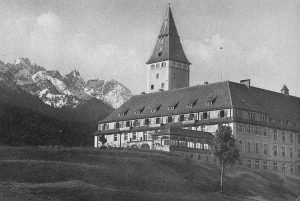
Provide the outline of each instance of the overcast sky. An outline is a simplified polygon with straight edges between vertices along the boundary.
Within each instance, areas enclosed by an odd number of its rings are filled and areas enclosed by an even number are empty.
[[[11,63],[18,57],[28,57],[31,61],[48,69],[57,69],[63,74],[67,73],[73,69],[78,69],[85,79],[95,78],[104,79],[114,78],[122,83],[135,93],[139,93],[146,90],[146,62],[153,50],[168,3],[170,2],[176,25],[186,54],[191,63],[191,85],[201,84],[205,81],[216,82],[222,79],[234,81],[250,78],[252,85],[279,92],[284,83],[289,88],[291,95],[300,96],[300,1],[294,0],[210,0],[196,1],[126,0],[103,1],[99,0],[66,1],[44,0],[0,0],[0,60]]]

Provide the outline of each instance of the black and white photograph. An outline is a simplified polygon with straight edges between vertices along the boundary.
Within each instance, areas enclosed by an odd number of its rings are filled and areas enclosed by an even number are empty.
[[[300,201],[300,0],[0,0],[0,201]]]

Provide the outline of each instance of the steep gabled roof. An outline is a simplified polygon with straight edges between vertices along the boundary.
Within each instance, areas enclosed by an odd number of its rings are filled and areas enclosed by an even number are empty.
[[[210,110],[214,108],[231,108],[232,106],[230,98],[229,86],[229,82],[220,82],[207,85],[200,85],[196,86],[177,89],[171,91],[153,92],[155,93],[144,94],[133,96],[130,100],[123,104],[120,108],[116,109],[113,113],[103,120],[102,122],[106,122],[128,120],[132,119],[147,118],[177,114],[189,113]],[[212,106],[206,104],[210,99],[210,97],[216,97]],[[142,106],[145,106],[144,110],[138,115],[134,112]],[[120,117],[119,113],[126,110],[128,110],[127,114]],[[177,104],[174,110],[168,110],[168,107],[172,106],[176,103]],[[188,108],[186,104],[191,104],[191,102],[195,102],[192,108]],[[154,107],[159,109],[155,112],[150,112]]]
[[[147,63],[148,64],[164,61],[169,60],[183,63],[188,64],[190,64],[183,50],[179,35],[178,34],[170,7],[168,7],[158,38],[155,47],[151,56]]]

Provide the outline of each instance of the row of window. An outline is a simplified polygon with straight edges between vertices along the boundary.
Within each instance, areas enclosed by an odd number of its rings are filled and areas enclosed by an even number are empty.
[[[243,145],[242,140],[238,140],[238,148],[241,153],[244,149],[244,152],[249,153],[260,154],[267,155],[265,156],[269,155],[269,144],[264,143],[261,147],[259,142],[252,142],[252,147],[250,141],[245,141],[245,145],[243,150]],[[292,147],[287,147],[284,145],[279,145],[273,144],[273,156],[275,156],[276,157],[280,155],[278,153],[280,148],[281,156],[282,157],[287,157],[286,153],[286,149],[288,149],[289,153],[289,157],[292,158],[294,157],[294,148]],[[300,159],[300,150],[298,150],[298,156]],[[262,147],[262,152],[261,150]]]
[[[281,172],[286,172],[287,165],[288,167],[289,165],[289,170],[292,174],[294,171],[294,164],[287,164],[283,163],[279,164],[277,162],[273,162],[272,165],[272,170],[275,171],[279,171],[278,165],[279,166],[280,164],[281,168]],[[265,170],[268,170],[269,168],[268,163],[267,161],[263,161],[262,166],[261,165],[259,160],[254,160],[254,167],[255,169],[259,169],[261,168]],[[246,166],[250,168],[252,168],[252,162],[251,160],[247,160],[246,162]],[[300,166],[298,166],[299,170],[300,172]]]
[[[255,121],[260,121],[268,123],[278,124],[283,126],[292,127],[296,127],[298,126],[296,122],[292,122],[289,120],[285,120],[278,118],[268,116],[270,115],[254,112],[240,110],[236,110],[235,113],[236,117],[238,118],[247,119]],[[247,102],[246,100],[243,101]]]
[[[188,69],[188,65],[179,63],[177,62],[171,61],[170,64],[171,67],[180,68],[178,69],[183,69],[187,70]],[[151,64],[150,67],[151,70],[161,68],[166,67],[166,62],[160,62],[162,63]]]
[[[247,124],[243,124],[239,123],[237,125],[237,130],[239,133],[243,133],[250,134],[260,135],[264,137],[269,137],[269,136],[273,138],[273,140],[278,141],[279,139],[283,142],[295,143],[294,142],[294,133],[290,132],[282,131],[276,129],[272,129],[267,127],[256,126]],[[300,137],[299,135],[298,142],[300,145]],[[279,137],[280,134],[280,139]],[[288,139],[289,137],[289,141]]]
[[[229,117],[230,115],[230,111],[228,110],[219,110],[217,111],[212,111],[196,113],[185,114],[179,115],[175,115],[163,117],[149,118],[143,119],[139,119],[123,121],[110,123],[105,123],[101,124],[101,129],[104,130],[114,129],[128,127],[147,126],[157,124],[173,123],[189,121],[196,120],[202,120],[220,118]],[[171,106],[167,109],[171,110],[176,106]]]

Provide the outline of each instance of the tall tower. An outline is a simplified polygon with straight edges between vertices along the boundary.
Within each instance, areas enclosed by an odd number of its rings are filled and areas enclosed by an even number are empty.
[[[161,90],[170,90],[189,86],[189,68],[191,63],[187,59],[183,50],[177,30],[175,24],[171,10],[170,4],[167,9],[165,17],[152,54],[150,58],[147,63],[147,92],[149,93]]]

